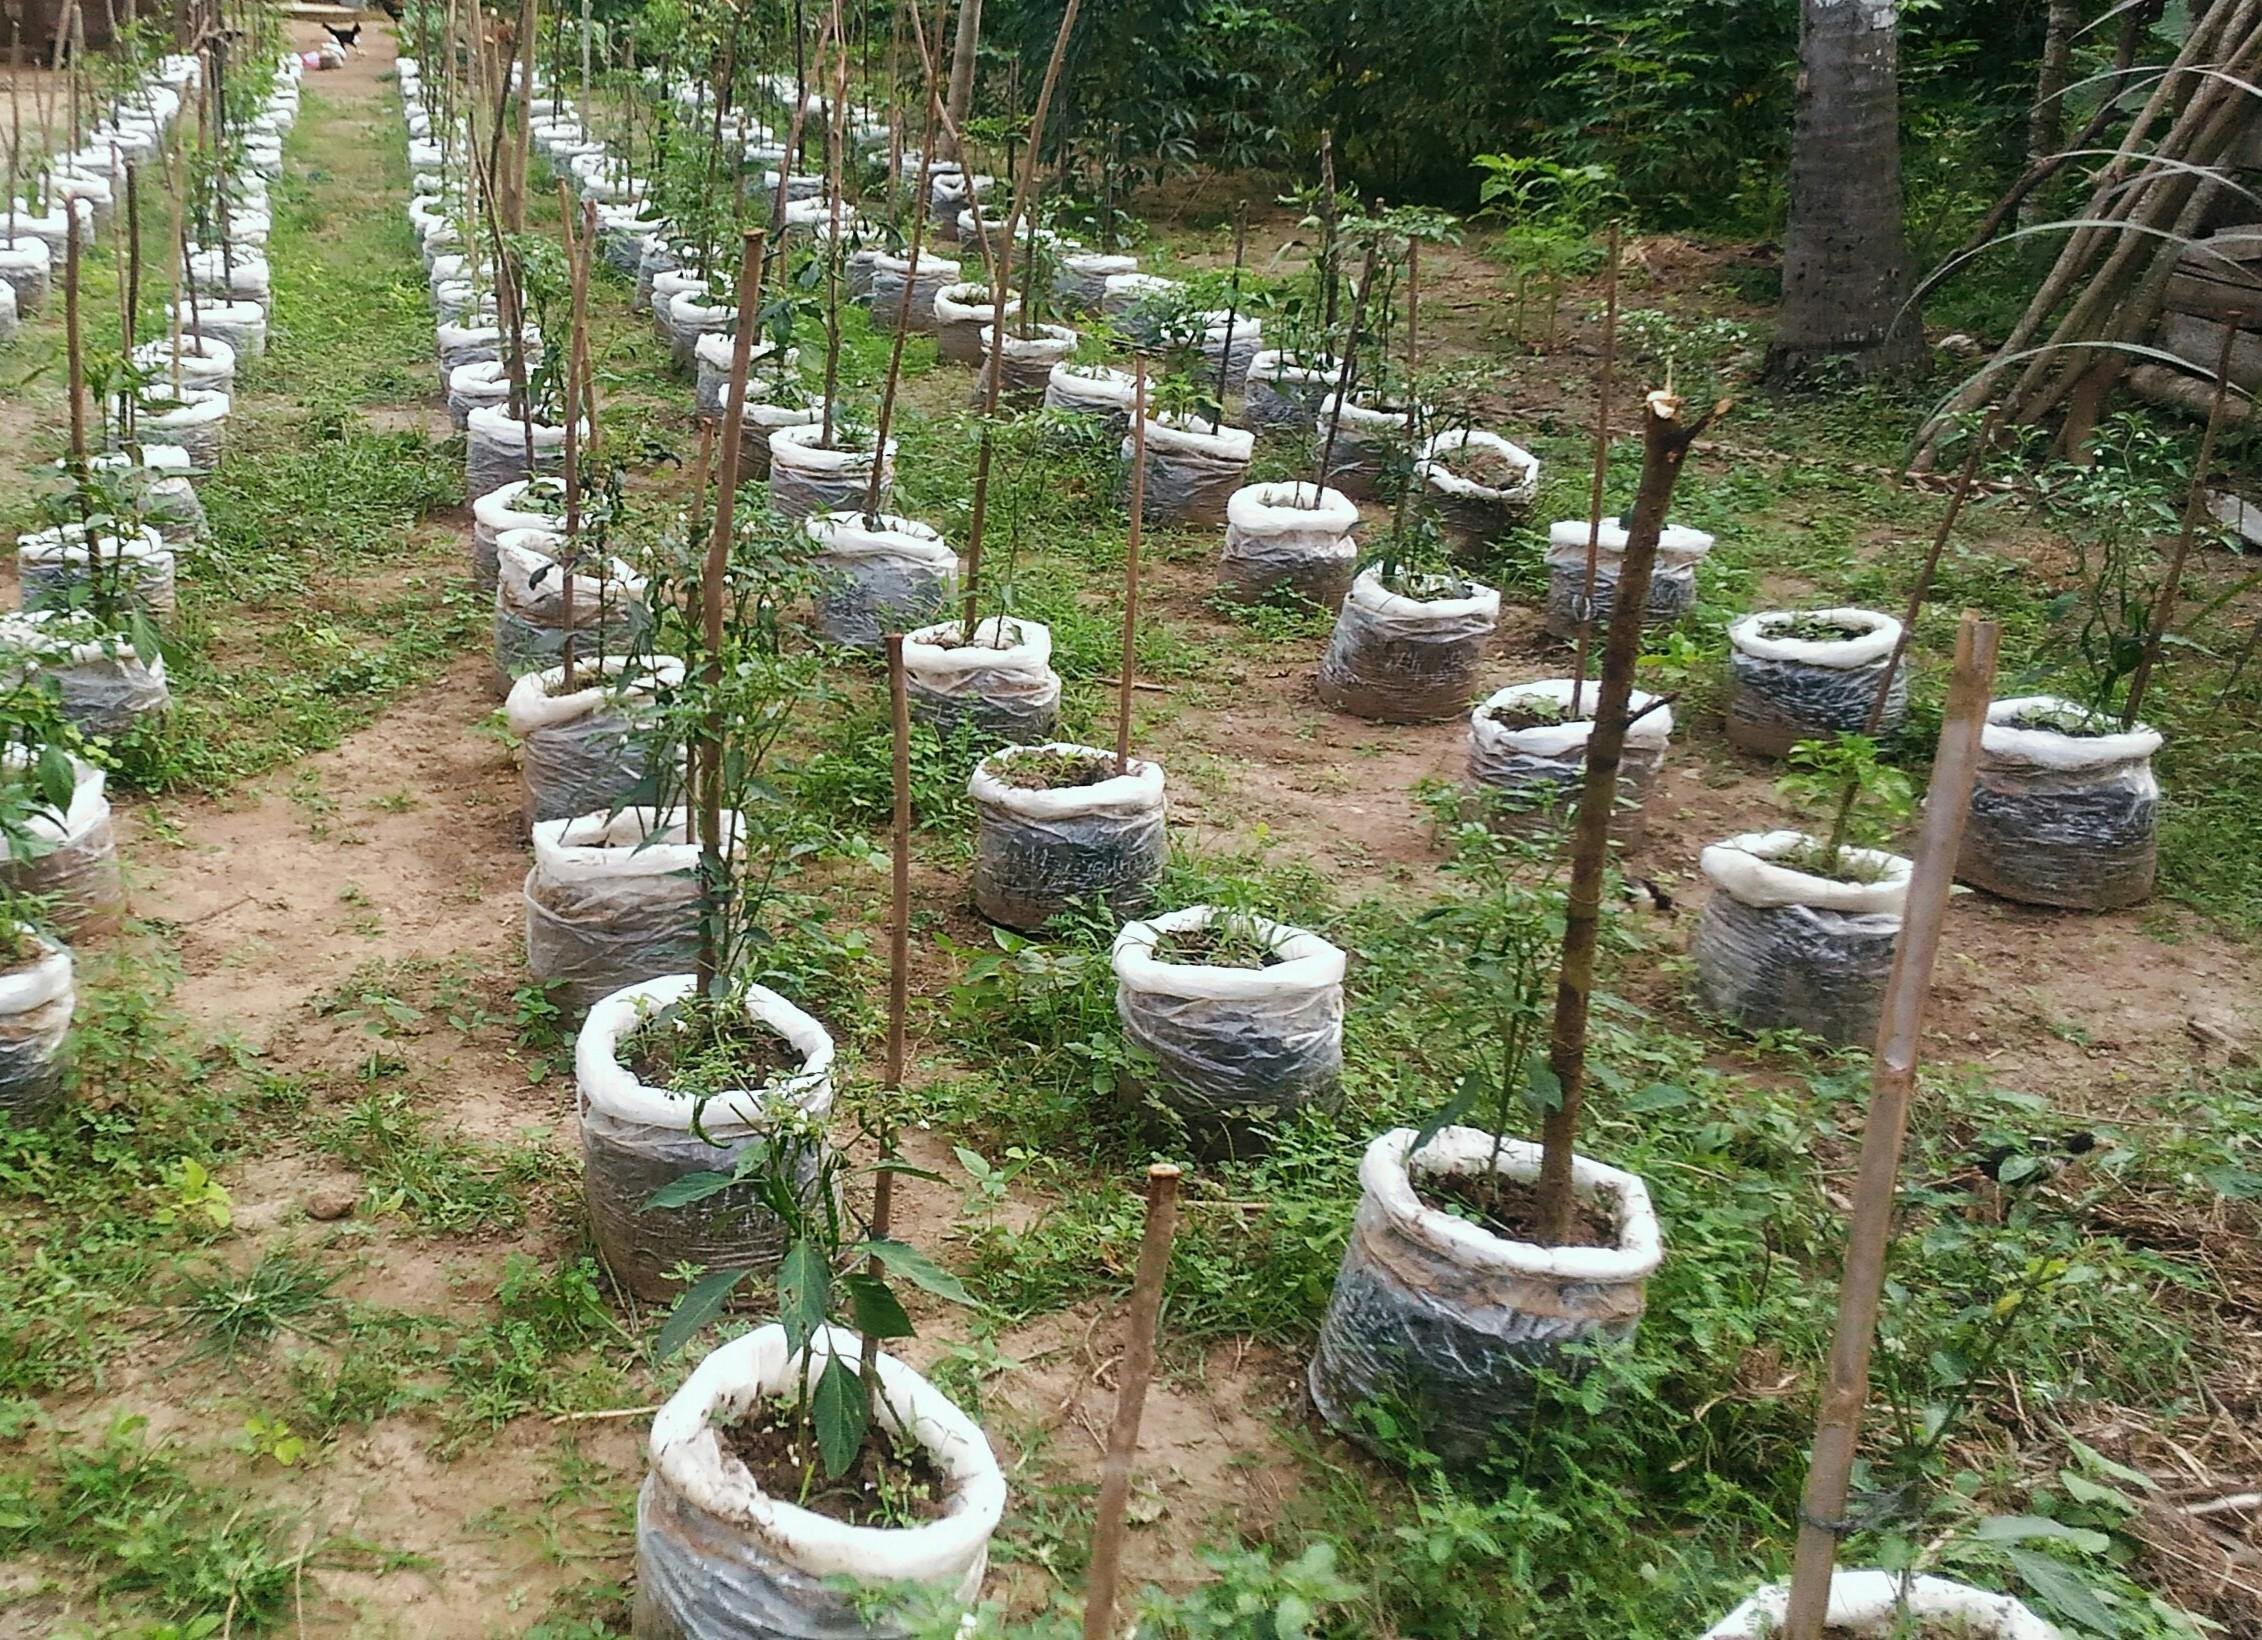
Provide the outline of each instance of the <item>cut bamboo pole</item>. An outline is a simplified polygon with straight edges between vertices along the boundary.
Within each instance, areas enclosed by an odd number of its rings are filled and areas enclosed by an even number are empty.
[[[1131,1476],[1146,1395],[1151,1381],[1160,1310],[1174,1232],[1180,1169],[1168,1164],[1155,1164],[1148,1169],[1144,1226],[1119,1377],[1118,1403],[1106,1450],[1096,1510],[1093,1547],[1087,1572],[1083,1640],[1108,1640],[1113,1624]]]
[[[1551,1247],[1565,1243],[1573,1218],[1572,1162],[1584,1091],[1586,1045],[1609,842],[1648,589],[1671,496],[1689,449],[1725,406],[1717,405],[1692,421],[1683,421],[1681,401],[1667,392],[1651,392],[1646,399],[1644,464],[1608,631],[1574,827],[1563,946],[1550,1041],[1550,1066],[1559,1085],[1558,1102],[1545,1114],[1538,1198],[1538,1244]]]
[[[939,92],[930,73],[927,83],[927,113],[909,241],[910,275],[904,280],[890,345],[889,360],[878,411],[875,438],[875,452],[886,450],[898,388],[927,215],[922,205],[929,185],[930,165],[938,127]],[[868,518],[878,514],[885,462],[876,455],[867,484],[864,509]],[[973,641],[970,627],[960,634],[966,642]],[[838,231],[836,210],[833,238],[837,247]]]
[[[1994,674],[2000,628],[1967,612],[1959,629],[1954,669],[1893,964],[1884,993],[1871,1074],[1871,1097],[1859,1163],[1836,1326],[1801,1510],[1794,1571],[1782,1630],[1785,1640],[1820,1640],[1867,1392],[1870,1357],[1883,1289],[1901,1158],[1920,1047],[1924,1010],[1967,815]]]
[[[891,632],[884,635],[890,694],[892,777],[890,965],[885,1084],[890,1095],[901,1090],[905,1068],[909,979],[908,919],[910,914],[909,843],[911,818],[908,697],[903,633]],[[894,1105],[882,1105],[880,1138],[881,1160],[875,1175],[868,1235],[876,1241],[890,1236],[894,1186]],[[866,1334],[861,1341],[861,1367],[865,1382],[873,1382],[879,1339]],[[867,1264],[868,1273],[878,1279],[886,1274],[881,1260],[875,1255]]]
[[[2177,540],[2164,577],[2148,615],[2143,651],[2130,682],[2121,723],[2124,732],[2134,728],[2172,621],[2185,565],[2206,511],[2206,481],[2231,389],[2230,368],[2234,345],[2243,329],[2245,314],[2234,311],[2227,316],[2217,360],[2213,398],[2198,453]]]
[[[81,249],[76,220],[76,201],[65,199],[65,311],[70,447],[75,479],[84,485],[88,455],[85,396],[85,376],[80,317]]]
[[[723,725],[718,695],[723,679],[725,592],[742,446],[743,414],[733,413],[723,418],[715,515],[700,583],[705,683],[710,692],[709,710],[700,731],[699,814],[703,907],[697,977],[699,995],[709,995],[720,974],[718,914],[714,897],[720,895],[727,871],[721,836],[722,756]],[[743,314],[755,298],[762,272],[764,231],[757,228],[744,233],[736,297]],[[743,403],[754,327],[741,323],[735,336],[726,403],[735,406]]]
[[[580,343],[586,320],[589,247],[574,231],[574,218],[566,185],[561,179],[557,185],[561,214],[561,228],[570,270],[570,331],[563,374],[564,449],[563,453],[564,537],[559,556],[561,570],[562,686],[565,693],[574,692],[577,655],[575,585],[580,555],[581,493],[579,414],[584,353]],[[603,577],[604,565],[600,562],[597,573]]]
[[[1570,718],[1578,718],[1589,665],[1593,626],[1592,609],[1599,554],[1599,537],[1602,524],[1612,416],[1618,310],[1618,276],[1622,226],[1615,219],[1609,227],[1605,287],[1605,314],[1589,502],[1589,523],[1569,710]]]
[[[1139,608],[1140,567],[1145,489],[1146,362],[1142,355],[1134,360],[1133,451],[1131,468],[1126,563],[1126,589],[1121,644],[1115,748],[1115,772],[1120,776],[1128,770],[1133,696],[1136,688],[1136,637]]]

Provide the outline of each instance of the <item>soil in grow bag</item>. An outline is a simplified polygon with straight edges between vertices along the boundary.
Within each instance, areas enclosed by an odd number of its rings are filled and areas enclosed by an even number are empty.
[[[2074,703],[2035,698],[1991,707],[1957,872],[1960,880],[2012,901],[2067,909],[2104,910],[2140,903],[2152,893],[2156,872],[2160,788],[2149,761],[2161,738],[2142,724],[2124,734],[2115,721],[2087,712]]]
[[[723,1448],[741,1462],[764,1494],[854,1527],[903,1528],[942,1518],[948,1511],[948,1479],[924,1447],[874,1421],[853,1462],[839,1476],[826,1475],[813,1430],[797,1420],[793,1407],[780,1399],[758,1402],[736,1421],[716,1427]]]
[[[1415,1177],[1415,1193],[1424,1206],[1470,1221],[1491,1234],[1515,1241],[1536,1244],[1540,1221],[1537,1190],[1526,1181],[1493,1175],[1440,1174]],[[1591,1199],[1577,1198],[1565,1238],[1554,1245],[1580,1247],[1612,1247],[1617,1244],[1618,1227],[1614,1219]]]
[[[978,763],[969,786],[978,812],[972,895],[977,909],[993,921],[1022,930],[1037,930],[1073,905],[1103,904],[1117,917],[1133,916],[1147,905],[1166,862],[1168,845],[1160,769],[1134,759],[1120,778],[1110,755],[1090,749],[1047,746],[1011,749]],[[1119,784],[1119,790],[1093,802],[1072,795]]]
[[[1701,863],[1714,888],[1702,911],[1690,947],[1699,995],[1706,1005],[1749,1029],[1800,1029],[1842,1046],[1872,1040],[1902,921],[1894,881],[1905,885],[1908,863],[1874,851],[1847,849],[1833,863],[1820,843],[1783,844],[1786,833],[1740,839],[1704,850]],[[1791,873],[1813,880],[1802,892]],[[1802,903],[1809,899],[1836,898],[1839,904]]]
[[[1728,738],[1742,748],[1767,756],[1784,756],[1798,741],[1863,730],[1887,666],[1895,671],[1876,733],[1891,733],[1906,718],[1909,668],[1893,659],[1901,631],[1898,621],[1865,612],[1828,610],[1802,613],[1766,613],[1743,618],[1730,626],[1730,686],[1725,711]]]
[[[1256,1157],[1268,1153],[1281,1127],[1308,1106],[1333,1108],[1341,1079],[1344,955],[1316,934],[1209,907],[1191,907],[1126,927],[1110,954],[1118,983],[1116,1002],[1126,1041],[1151,1068],[1124,1082],[1128,1102],[1181,1129],[1198,1155],[1215,1159]]]
[[[1499,594],[1479,583],[1448,577],[1403,574],[1395,587],[1386,586],[1379,571],[1370,569],[1355,577],[1319,666],[1317,692],[1323,704],[1373,721],[1414,724],[1452,717],[1466,710],[1498,618]]]

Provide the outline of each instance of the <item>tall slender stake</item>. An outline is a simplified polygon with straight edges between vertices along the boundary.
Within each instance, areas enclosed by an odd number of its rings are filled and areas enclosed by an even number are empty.
[[[1119,776],[1128,770],[1133,696],[1135,685],[1141,546],[1145,492],[1146,363],[1143,355],[1134,360],[1133,451],[1131,468],[1126,573],[1126,591],[1122,633],[1115,747],[1115,770]]]
[[[927,215],[925,208],[914,208],[908,254],[912,272],[903,282],[891,341],[888,366],[878,410],[874,450],[884,452],[890,433],[904,350],[910,328],[910,316]],[[940,92],[931,72],[927,80],[927,104],[925,134],[922,142],[915,205],[926,197],[940,109]],[[885,463],[875,458],[867,484],[863,511],[869,516],[878,514]],[[973,637],[970,626],[960,634],[969,644]],[[838,235],[836,215],[834,237],[837,245]]]
[[[66,199],[65,316],[69,406],[70,449],[75,476],[83,483],[88,455],[85,396],[85,377],[80,318],[81,249],[76,220],[76,201]]]
[[[893,806],[891,841],[890,971],[886,1057],[886,1088],[891,1094],[901,1089],[905,1067],[909,980],[910,842],[911,806],[909,756],[910,731],[903,633],[885,634],[891,711]],[[869,1235],[874,1241],[888,1238],[892,1227],[894,1132],[892,1104],[884,1110],[881,1164],[875,1176]],[[868,1334],[862,1339],[861,1364],[864,1382],[872,1383],[879,1340]],[[873,1277],[885,1276],[882,1261],[875,1255],[866,1266]]]
[[[588,245],[575,235],[573,214],[564,181],[557,183],[561,212],[561,231],[571,272],[571,330],[563,375],[564,440],[563,463],[564,537],[560,552],[563,639],[562,650],[562,689],[569,694],[574,690],[577,654],[576,587],[580,554],[581,494],[579,415],[584,352],[579,344],[586,320]],[[601,561],[597,568],[601,583],[606,568]]]
[[[705,683],[711,694],[708,713],[700,731],[698,823],[704,896],[697,974],[698,995],[711,995],[720,972],[719,896],[727,871],[721,837],[722,750],[723,728],[719,691],[723,680],[725,590],[743,438],[743,405],[754,327],[741,323],[735,335],[726,405],[733,409],[723,420],[715,516],[700,584]],[[741,313],[749,311],[761,279],[764,231],[757,228],[744,233],[737,296]]]
[[[11,121],[11,133],[8,155],[8,239],[12,247],[16,236],[17,196],[21,164],[22,122],[20,79],[22,68],[21,33],[20,24],[11,20],[9,97]]]
[[[1860,1156],[1836,1326],[1801,1510],[1794,1571],[1782,1631],[1785,1640],[1820,1640],[1868,1385],[1870,1359],[1886,1272],[1899,1169],[1915,1079],[1924,1010],[1963,833],[1994,676],[2000,628],[1967,612],[1959,630],[1949,696],[1932,771],[1894,961],[1884,993],[1871,1073],[1871,1096]]]
[[[1118,1403],[1105,1454],[1087,1577],[1083,1625],[1084,1640],[1109,1640],[1113,1626],[1131,1476],[1147,1390],[1151,1380],[1163,1290],[1174,1233],[1180,1170],[1169,1164],[1155,1164],[1148,1169],[1144,1227],[1119,1375]]]
[[[1376,248],[1370,244],[1357,290],[1354,295],[1348,330],[1345,338],[1326,436],[1322,442],[1314,487],[1314,507],[1320,506],[1320,494],[1330,473],[1344,408],[1347,404],[1356,381],[1356,356],[1368,291],[1373,282],[1377,261]]]
[[[2149,612],[2143,651],[2131,680],[2120,726],[2126,731],[2134,728],[2174,614],[2184,569],[2206,508],[2206,480],[2230,391],[2230,364],[2234,344],[2243,331],[2245,314],[2234,312],[2227,316],[2217,361],[2215,387],[2186,502],[2179,533],[2165,575]]]
[[[1596,705],[1584,761],[1584,781],[1574,823],[1565,931],[1550,1042],[1550,1066],[1560,1086],[1559,1100],[1544,1116],[1542,1164],[1538,1190],[1538,1244],[1552,1248],[1566,1243],[1573,1218],[1572,1160],[1583,1098],[1587,1033],[1611,827],[1648,589],[1672,492],[1690,447],[1725,405],[1685,423],[1680,400],[1666,392],[1653,392],[1646,398],[1645,459],[1606,643]]]
[[[1408,305],[1407,366],[1410,379],[1418,373],[1420,366],[1419,327],[1420,278],[1419,261],[1419,241],[1409,237],[1407,249]]]
[[[1615,219],[1610,225],[1605,280],[1605,314],[1589,502],[1589,522],[1569,708],[1571,719],[1579,716],[1588,667],[1593,628],[1592,608],[1597,571],[1612,418],[1618,310],[1618,275],[1621,227]]]
[[[1235,215],[1234,259],[1230,276],[1229,295],[1215,398],[1218,408],[1218,418],[1213,418],[1212,433],[1219,431],[1230,378],[1231,352],[1241,294],[1241,278],[1245,260],[1247,221],[1247,205],[1245,200],[1237,203]]]

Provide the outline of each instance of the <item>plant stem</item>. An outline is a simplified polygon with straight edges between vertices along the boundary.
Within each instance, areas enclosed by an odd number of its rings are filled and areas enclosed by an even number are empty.
[[[1322,494],[1330,475],[1343,412],[1356,379],[1355,368],[1358,342],[1368,292],[1373,282],[1377,258],[1376,248],[1370,244],[1353,304],[1348,331],[1345,337],[1332,408],[1315,478],[1315,507],[1321,504]]]
[[[878,410],[874,450],[885,452],[900,378],[902,360],[910,324],[911,305],[922,248],[927,212],[922,206],[914,210],[909,247],[910,270],[903,284],[891,342],[888,366]],[[915,202],[925,200],[928,188],[932,153],[937,132],[940,100],[934,77],[930,71],[926,82],[927,100],[925,133],[922,143]],[[867,487],[864,510],[867,517],[878,514],[884,465],[876,455]]]
[[[1083,1640],[1107,1640],[1112,1630],[1132,1468],[1146,1394],[1152,1376],[1156,1336],[1175,1223],[1180,1171],[1175,1166],[1157,1163],[1148,1169],[1144,1226],[1119,1377],[1118,1405],[1108,1440],[1096,1510],[1093,1545],[1087,1572]]]
[[[699,839],[701,855],[702,905],[697,974],[697,995],[711,996],[721,972],[721,903],[728,874],[721,837],[724,726],[722,703],[725,592],[742,446],[743,412],[724,417],[715,515],[700,583],[704,682],[711,694],[699,737]],[[761,280],[764,232],[758,228],[744,233],[737,294],[741,314],[747,311]],[[735,336],[726,405],[742,406],[754,328],[742,323]]]
[[[1644,464],[1606,640],[1597,700],[1584,760],[1584,780],[1573,828],[1572,867],[1550,1045],[1550,1064],[1559,1085],[1558,1103],[1545,1114],[1538,1198],[1538,1244],[1559,1247],[1567,1240],[1575,1211],[1572,1164],[1583,1097],[1588,1026],[1612,820],[1648,589],[1672,492],[1690,447],[1725,406],[1717,405],[1692,421],[1681,420],[1681,401],[1667,393],[1653,391],[1646,400]]]
[[[1212,419],[1212,434],[1219,430],[1230,377],[1231,351],[1241,291],[1241,277],[1245,259],[1247,216],[1246,200],[1237,203],[1235,215],[1234,259],[1229,283],[1229,297],[1216,393],[1218,415]]]
[[[2230,391],[2230,365],[2233,348],[2243,328],[2246,315],[2234,311],[2226,316],[2217,362],[2212,403],[2197,456],[2178,537],[2163,580],[2148,615],[2143,651],[2131,679],[2121,721],[2123,732],[2136,727],[2142,703],[2174,613],[2185,565],[2205,510],[2206,481]]]
[[[1959,632],[1950,693],[1924,807],[1924,820],[1891,971],[1884,993],[1871,1075],[1871,1096],[1860,1157],[1833,1343],[1800,1514],[1794,1571],[1782,1631],[1785,1640],[1820,1640],[1867,1390],[1870,1359],[1884,1283],[1896,1190],[1920,1043],[1924,1009],[1968,809],[1994,673],[1999,628],[1967,612]]]
[[[1579,712],[1588,669],[1593,627],[1592,611],[1602,523],[1612,415],[1618,314],[1618,275],[1622,226],[1614,219],[1609,228],[1605,285],[1605,314],[1589,502],[1589,523],[1569,709],[1574,718]]]
[[[561,230],[571,271],[571,326],[564,372],[563,398],[565,409],[563,468],[564,537],[560,553],[563,639],[562,646],[562,689],[569,694],[574,690],[576,659],[576,583],[580,535],[580,445],[578,429],[582,355],[579,343],[586,316],[587,262],[584,248],[576,243],[573,214],[566,184],[561,178],[557,185],[561,214]]]
[[[77,202],[65,197],[65,315],[69,408],[70,449],[75,477],[83,486],[88,458],[85,395],[85,377],[80,316],[81,251],[77,223]]]

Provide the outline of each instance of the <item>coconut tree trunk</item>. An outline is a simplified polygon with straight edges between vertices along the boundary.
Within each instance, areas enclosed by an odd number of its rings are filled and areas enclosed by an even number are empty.
[[[949,115],[944,142],[950,157],[961,158],[956,134],[963,131],[970,116],[983,0],[961,0],[953,54],[947,101]]]
[[[1921,329],[1909,304],[1913,274],[1903,226],[1898,135],[1897,0],[1802,0],[1801,46],[1780,321],[1768,364],[1772,375],[1793,375],[1830,356],[1846,357],[1864,372],[1887,370],[1913,362],[1922,351]]]

